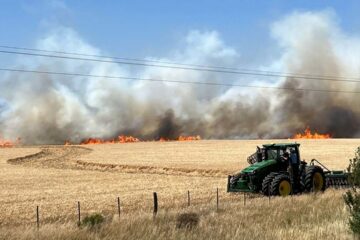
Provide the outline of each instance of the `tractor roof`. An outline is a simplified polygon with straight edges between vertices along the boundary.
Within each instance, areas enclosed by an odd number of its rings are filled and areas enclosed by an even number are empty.
[[[272,144],[265,144],[262,146],[266,148],[269,147],[277,147],[282,148],[291,147],[295,147],[295,146],[299,147],[301,145],[298,143],[274,143]]]

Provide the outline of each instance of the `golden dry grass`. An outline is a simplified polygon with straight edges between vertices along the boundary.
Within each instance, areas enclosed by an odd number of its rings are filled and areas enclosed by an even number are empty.
[[[246,158],[256,150],[256,146],[269,143],[282,142],[294,142],[294,140],[289,140],[240,140],[236,141],[230,140],[214,141],[180,142],[175,142],[151,143],[147,142],[132,144],[86,145],[86,147],[96,150],[87,155],[81,156],[77,159],[91,162],[109,164],[124,164],[138,166],[150,166],[161,167],[195,169],[203,169],[222,170],[225,172],[230,173],[247,166]],[[342,169],[347,167],[349,158],[353,157],[355,148],[360,145],[360,139],[328,139],[324,140],[296,140],[301,146],[301,158],[310,161],[313,157],[324,163],[331,168],[338,168]]]
[[[338,190],[329,190],[323,194],[317,196],[313,194],[283,198],[273,198],[270,202],[265,198],[257,198],[248,200],[245,207],[241,200],[221,203],[219,212],[215,210],[214,205],[204,203],[185,210],[178,210],[162,211],[155,219],[147,212],[141,211],[127,214],[118,219],[117,217],[109,218],[103,226],[96,230],[77,227],[75,222],[68,222],[64,224],[42,224],[38,232],[34,226],[21,227],[9,227],[0,231],[0,239],[106,239],[110,240],[115,239],[204,239],[301,239],[309,240],[314,239],[354,239],[348,229],[346,220],[349,215],[341,197],[343,192]],[[189,230],[176,228],[176,218],[180,212],[196,212],[200,217],[199,227]]]
[[[100,145],[89,145],[85,148],[44,146],[11,148],[0,148],[0,238],[48,239],[50,235],[57,239],[71,238],[76,239],[98,238],[119,239],[139,238],[142,232],[147,239],[190,238],[194,239],[245,238],[279,239],[292,238],[303,239],[351,237],[346,225],[347,212],[341,198],[341,192],[329,191],[319,196],[301,196],[285,199],[274,199],[269,206],[266,198],[254,199],[244,208],[240,202],[243,196],[225,194],[227,174],[237,171],[247,165],[246,156],[254,152],[256,145],[272,142],[263,140],[243,141],[233,141],[158,142]],[[344,169],[360,143],[359,139],[331,139],[327,140],[299,140],[301,145],[302,158],[308,160],[316,158],[332,169]],[[116,214],[116,196],[121,196],[123,216],[125,220],[120,225],[114,220],[96,233],[76,228],[76,202],[81,201],[83,216],[93,212],[100,212],[109,217]],[[190,233],[174,230],[176,214],[186,208],[187,190],[191,191],[193,210],[199,212],[202,217],[199,228]],[[161,213],[155,223],[151,220],[152,191],[158,192]],[[40,206],[41,223],[45,224],[38,234],[34,230],[35,212],[36,205]],[[215,193],[217,186],[220,190],[221,204],[223,210],[219,213],[214,214]],[[18,158],[23,156],[40,153],[29,158]],[[307,235],[300,234],[306,229]],[[276,140],[283,142],[290,140]],[[293,226],[300,224],[300,228]]]

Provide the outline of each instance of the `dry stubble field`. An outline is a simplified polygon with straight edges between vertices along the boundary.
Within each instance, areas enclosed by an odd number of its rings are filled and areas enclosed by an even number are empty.
[[[232,141],[215,141],[176,142],[147,142],[120,144],[74,146],[28,146],[0,149],[0,239],[87,239],[91,238],[122,239],[138,238],[155,239],[183,238],[190,239],[231,239],[235,237],[247,239],[282,239],[286,238],[305,239],[327,238],[338,239],[351,238],[346,222],[348,213],[343,203],[341,190],[329,190],[320,195],[303,195],[285,199],[279,198],[272,199],[270,203],[264,198],[251,198],[244,207],[241,195],[230,195],[225,192],[227,175],[247,166],[246,157],[255,151],[256,146],[276,140]],[[360,139],[329,139],[327,140],[298,140],[301,144],[302,159],[308,160],[316,158],[332,169],[345,169],[356,148],[360,145]],[[82,217],[94,212],[100,212],[107,216],[108,224],[96,232],[76,228],[77,201],[81,201]],[[192,210],[200,215],[200,224],[197,229],[189,231],[175,229],[175,218],[179,212]],[[158,218],[154,221],[151,216],[153,191],[158,192],[160,211]],[[35,229],[35,208],[38,204],[40,208],[41,225],[40,232]],[[121,199],[122,215],[120,222],[116,216],[116,199],[118,195]],[[217,186],[220,190],[220,212],[215,212],[215,194]],[[191,192],[192,207],[187,209],[187,189]],[[278,140],[275,142],[285,142],[290,140]]]

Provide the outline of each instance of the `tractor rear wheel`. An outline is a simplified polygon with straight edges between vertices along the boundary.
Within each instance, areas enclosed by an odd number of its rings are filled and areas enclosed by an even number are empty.
[[[305,183],[305,190],[308,191],[314,191],[316,192],[321,191],[325,191],[326,187],[326,181],[324,173],[322,168],[318,166],[310,166],[306,168]]]
[[[267,196],[270,196],[268,195],[272,193],[270,191],[271,187],[271,184],[276,175],[280,174],[276,172],[272,172],[270,173],[263,179],[262,184],[262,193]]]
[[[292,192],[292,187],[290,177],[289,178],[288,174],[278,174],[280,175],[275,176],[271,184],[271,195],[286,196],[290,195]]]

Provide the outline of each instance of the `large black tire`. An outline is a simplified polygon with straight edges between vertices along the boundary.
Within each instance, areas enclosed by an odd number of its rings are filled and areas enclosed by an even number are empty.
[[[270,173],[263,179],[262,184],[262,193],[267,196],[272,193],[270,193],[271,184],[276,175],[280,174],[276,172],[272,172]]]
[[[309,192],[312,191],[317,192],[321,191],[325,191],[326,187],[326,180],[325,175],[322,168],[314,165],[315,166],[309,166],[306,168],[305,181],[305,190]]]
[[[271,191],[270,189],[271,195],[280,196],[287,196],[291,194],[292,192],[292,187],[290,178],[288,174],[282,173],[277,175],[276,175],[271,184]]]

